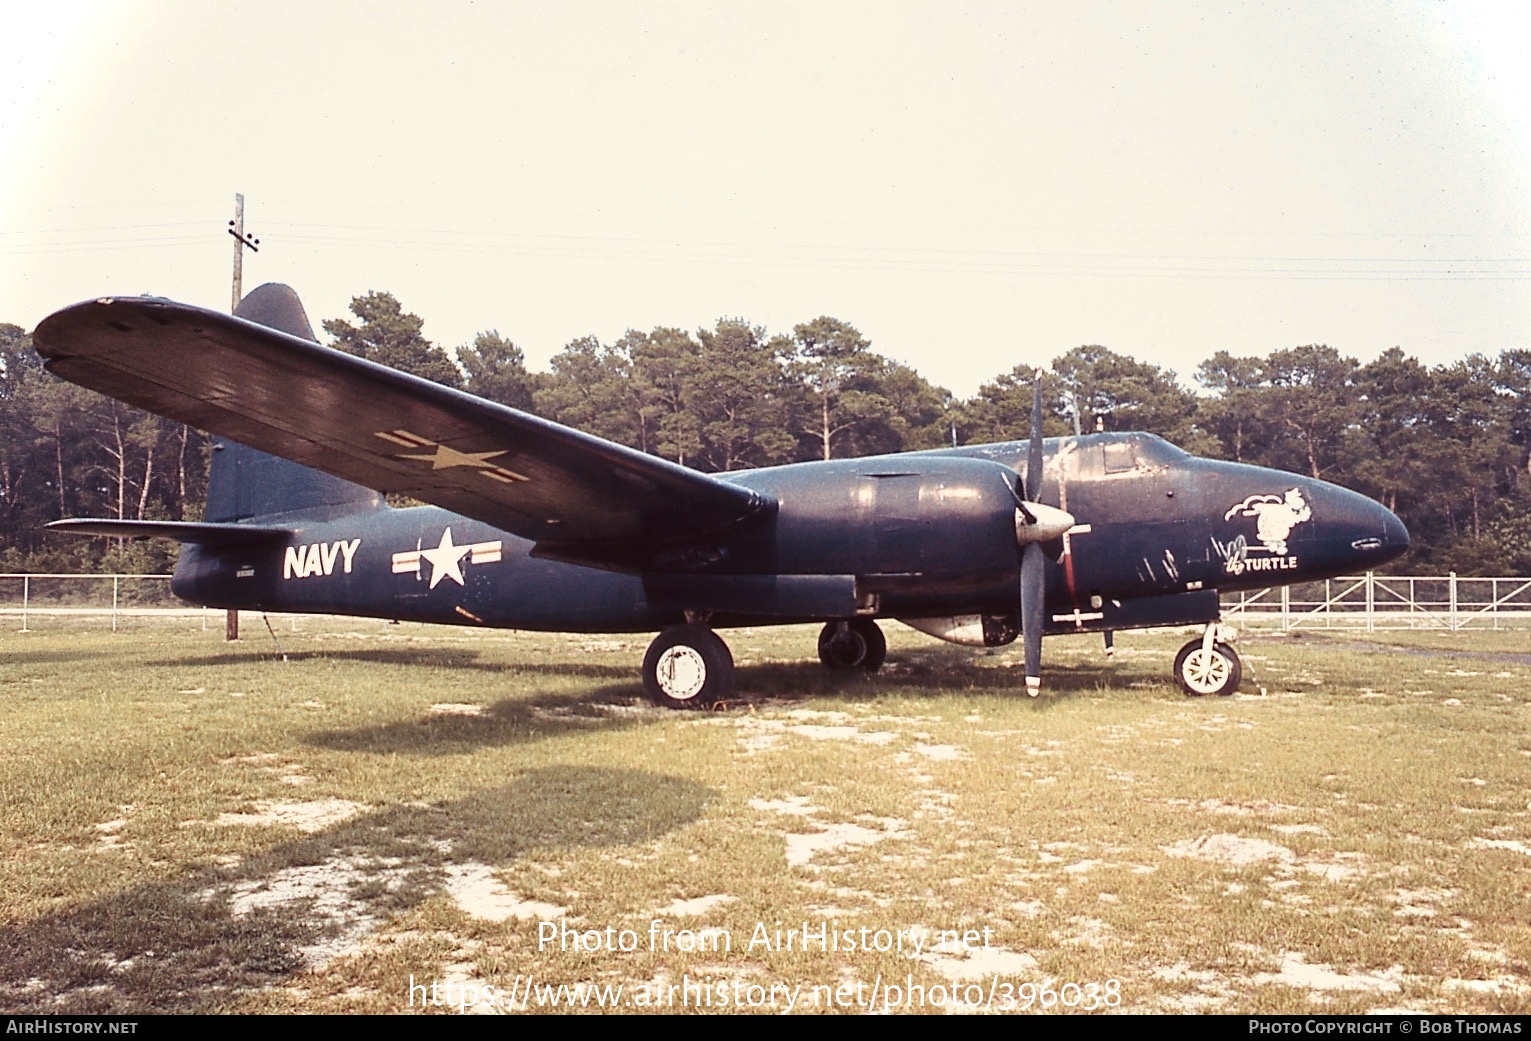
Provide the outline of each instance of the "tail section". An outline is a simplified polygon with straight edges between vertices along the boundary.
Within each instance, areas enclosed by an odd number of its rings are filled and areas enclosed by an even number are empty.
[[[300,513],[315,520],[381,508],[382,498],[378,492],[288,460],[258,451],[221,437],[214,442],[204,520],[208,522],[230,522]],[[236,317],[314,342],[318,342],[299,298],[289,286],[266,283],[245,296],[234,313]],[[272,388],[274,398],[279,396],[282,388]]]

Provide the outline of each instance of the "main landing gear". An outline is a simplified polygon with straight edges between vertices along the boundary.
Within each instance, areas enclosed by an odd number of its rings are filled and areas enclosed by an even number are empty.
[[[734,662],[727,644],[706,625],[690,622],[665,628],[648,648],[643,664],[643,683],[648,696],[657,706],[668,708],[706,708],[733,695],[735,688]],[[874,671],[886,661],[886,639],[874,621],[866,617],[827,623],[818,640],[819,657],[830,669]]]
[[[1203,636],[1189,642],[1180,649],[1174,664],[1174,676],[1184,692],[1189,696],[1230,695],[1238,688],[1242,678],[1242,663],[1237,653],[1230,644],[1218,640],[1218,623],[1208,623]]]
[[[821,662],[830,669],[843,670],[861,669],[867,672],[874,672],[885,662],[887,649],[886,640],[877,624],[871,618],[857,618],[846,621],[834,621],[826,624],[818,639],[818,651]]]
[[[667,708],[706,708],[734,692],[734,662],[727,644],[710,629],[700,624],[688,623],[669,627],[661,632],[648,649],[643,664],[643,680],[646,692],[655,704]]]

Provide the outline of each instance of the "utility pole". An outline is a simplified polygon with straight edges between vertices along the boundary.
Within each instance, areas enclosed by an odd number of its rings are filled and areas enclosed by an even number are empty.
[[[231,312],[236,311],[242,299],[242,269],[243,249],[248,248],[258,253],[259,239],[247,234],[244,229],[244,195],[235,193],[235,217],[229,221],[228,232],[234,239]]]
[[[257,252],[259,240],[244,231],[244,196],[240,193],[235,193],[235,215],[228,225],[228,233],[235,239],[233,256],[231,313],[236,311],[242,299],[242,261],[245,247]],[[229,609],[226,614],[226,641],[237,641],[239,637],[239,611]]]

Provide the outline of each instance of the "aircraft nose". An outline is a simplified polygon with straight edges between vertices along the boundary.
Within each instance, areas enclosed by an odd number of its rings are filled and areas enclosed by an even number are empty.
[[[1228,494],[1226,509],[1219,502],[1221,525],[1214,514],[1214,544],[1223,556],[1223,571],[1236,582],[1277,578],[1284,582],[1304,581],[1374,570],[1402,555],[1409,547],[1409,534],[1394,512],[1364,495],[1321,480],[1256,468],[1233,468],[1234,464],[1223,464],[1226,473],[1242,478]]]
[[[1399,518],[1392,512],[1379,504],[1378,509],[1382,512],[1383,548],[1392,556],[1397,556],[1407,551],[1410,545],[1410,537],[1406,528]]]
[[[1402,555],[1410,546],[1408,530],[1394,513],[1381,504],[1358,493],[1330,486],[1315,490],[1314,498],[1324,504],[1331,513],[1330,532],[1348,545],[1333,545],[1333,551],[1351,557],[1351,566],[1370,570]]]

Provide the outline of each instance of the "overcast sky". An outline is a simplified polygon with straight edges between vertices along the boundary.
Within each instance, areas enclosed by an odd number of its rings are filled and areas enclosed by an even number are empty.
[[[1531,18],[1525,5],[1421,0],[1267,3],[489,3],[29,4],[0,0],[0,320],[31,327],[52,310],[84,298],[146,292],[227,310],[233,242],[224,232],[238,190],[261,252],[245,257],[245,286],[287,281],[303,296],[316,326],[365,290],[390,290],[448,347],[492,327],[523,346],[534,369],[574,337],[743,317],[778,333],[825,313],[853,323],[880,349],[962,395],[1020,363],[1039,364],[1081,343],[1100,343],[1188,375],[1216,349],[1249,355],[1319,341],[1366,360],[1395,345],[1431,364],[1531,344]]]

